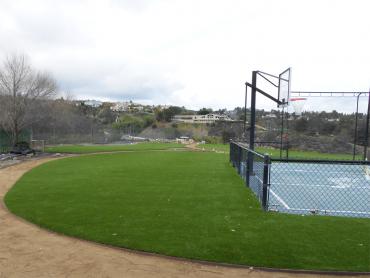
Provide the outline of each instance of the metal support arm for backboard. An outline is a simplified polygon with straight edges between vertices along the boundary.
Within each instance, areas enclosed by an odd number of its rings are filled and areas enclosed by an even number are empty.
[[[266,97],[272,100],[280,105],[284,103],[275,98],[270,95],[262,90],[258,88],[247,82],[245,84],[247,87],[251,87],[253,90],[254,86],[257,93],[258,92],[260,93]]]
[[[278,99],[274,97],[262,90],[257,87],[257,75],[261,73],[260,71],[253,71],[252,74],[252,84],[248,82],[245,82],[246,87],[245,102],[244,112],[245,112],[244,118],[246,121],[246,115],[247,107],[246,109],[247,101],[247,90],[249,86],[251,89],[251,102],[250,121],[250,125],[249,132],[250,130],[249,139],[249,148],[253,150],[254,150],[255,136],[256,113],[256,96],[257,92],[268,98],[273,101],[279,105],[283,105],[284,103]],[[278,78],[278,77],[268,74],[268,75],[273,77]],[[244,134],[246,134],[246,130],[244,130]]]
[[[270,99],[280,105],[285,104],[257,87],[257,76],[259,73],[259,71],[253,71],[252,74],[252,84],[251,84],[247,82],[245,83],[246,87],[246,92],[245,96],[247,99],[247,88],[250,87],[251,89],[251,109],[250,114],[249,145],[249,149],[254,150],[255,140],[255,136],[256,114],[256,98],[257,92]],[[247,162],[247,184],[249,184],[249,178],[251,174],[250,171],[253,171],[253,158],[251,152],[248,153]],[[245,98],[245,117],[244,117],[246,120],[246,109],[247,101]],[[246,130],[244,130],[244,134],[246,134]]]

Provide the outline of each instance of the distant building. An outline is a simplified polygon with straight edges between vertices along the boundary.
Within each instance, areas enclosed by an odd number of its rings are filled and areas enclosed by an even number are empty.
[[[272,113],[269,114],[261,116],[263,117],[261,118],[277,118],[277,115]]]
[[[83,101],[84,105],[96,108],[102,106],[103,103],[101,101],[93,100],[86,100],[88,101]]]
[[[208,114],[206,115],[175,115],[172,120],[176,122],[190,123],[194,123],[207,124],[214,123],[218,121],[228,121],[232,122],[233,120],[227,116],[226,115],[212,114]]]
[[[194,143],[194,140],[187,136],[181,136],[180,138],[176,138],[176,142],[178,143],[185,144],[190,144]]]
[[[138,104],[134,106],[133,105],[133,109],[137,109],[135,110],[142,112],[140,111],[144,111],[144,106],[143,106],[139,104]]]
[[[143,141],[149,141],[149,139],[142,137],[133,136],[129,135],[123,135],[122,137],[121,135],[121,140],[126,141],[132,141],[130,142],[138,141],[136,142]]]
[[[128,102],[116,102],[116,104],[115,102],[111,108],[112,111],[119,112],[124,112],[129,110],[130,103]]]
[[[156,108],[160,110],[169,109],[167,108],[171,107],[171,105],[158,105],[152,108]]]

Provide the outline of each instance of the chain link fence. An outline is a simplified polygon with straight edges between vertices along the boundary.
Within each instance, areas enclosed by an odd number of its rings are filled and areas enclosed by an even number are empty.
[[[4,130],[0,129],[0,154],[3,153],[5,153],[11,150],[13,146],[12,141],[12,137],[7,133]],[[23,130],[19,135],[19,137],[18,142],[25,141],[25,142],[29,142],[30,140],[30,131],[28,130]]]
[[[314,160],[290,160],[272,159],[270,192],[269,209],[284,212],[300,214],[312,214],[361,217],[370,217],[370,178],[368,168],[370,163],[366,161],[336,161]]]
[[[240,143],[230,142],[230,162],[232,163],[233,167],[237,169],[239,175],[243,178],[247,185],[255,194],[259,200],[264,210],[268,210],[268,191],[270,179],[270,168],[271,164],[270,157],[266,155],[263,155],[247,148],[246,146]]]
[[[245,144],[230,142],[230,161],[245,181],[247,186],[255,193],[265,210],[306,215],[312,214],[319,215],[345,216],[354,217],[365,217],[370,218],[370,161],[356,161],[289,159],[272,159],[267,155],[260,154],[247,148]]]

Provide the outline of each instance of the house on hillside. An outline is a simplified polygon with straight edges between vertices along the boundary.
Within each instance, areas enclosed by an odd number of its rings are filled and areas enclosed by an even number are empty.
[[[181,136],[180,138],[176,138],[176,142],[179,143],[186,144],[190,144],[194,143],[194,140],[187,136]]]
[[[130,103],[128,102],[116,102],[111,108],[112,111],[117,112],[124,112],[129,110],[129,107]]]
[[[96,108],[102,106],[103,103],[101,101],[93,100],[86,100],[88,101],[84,101],[84,105]]]
[[[273,119],[273,118],[277,118],[277,115],[273,113],[268,113],[270,114],[263,115],[262,118]]]
[[[215,114],[211,113],[213,114],[201,115],[175,115],[172,120],[175,122],[190,123],[210,124],[214,123],[218,121],[227,121],[232,122],[233,120],[229,117],[226,115]]]
[[[338,118],[327,118],[325,119],[329,122],[338,122],[341,120]]]

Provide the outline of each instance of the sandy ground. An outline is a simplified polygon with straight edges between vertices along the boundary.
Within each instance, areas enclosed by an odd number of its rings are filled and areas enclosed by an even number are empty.
[[[330,275],[304,274],[265,271],[253,269],[219,266],[174,259],[113,248],[60,235],[44,230],[13,215],[7,211],[3,202],[3,197],[13,184],[28,170],[54,158],[44,158],[36,160],[26,161],[0,170],[0,277],[125,277],[231,277],[273,278],[294,277],[330,277]],[[364,274],[356,277],[365,277]]]

